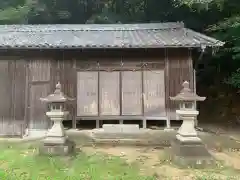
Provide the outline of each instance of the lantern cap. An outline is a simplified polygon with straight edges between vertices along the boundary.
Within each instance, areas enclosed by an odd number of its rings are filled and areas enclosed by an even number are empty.
[[[183,88],[180,92],[179,94],[178,94],[174,97],[170,97],[171,100],[176,101],[203,101],[207,98],[205,97],[201,97],[199,96],[190,89],[190,86],[188,81],[186,81],[182,84]]]
[[[65,102],[74,100],[74,99],[67,96],[62,92],[62,88],[60,83],[59,81],[56,85],[56,87],[54,93],[49,95],[48,96],[44,98],[40,98],[41,101],[49,103],[55,103],[53,102],[59,103],[63,103]]]

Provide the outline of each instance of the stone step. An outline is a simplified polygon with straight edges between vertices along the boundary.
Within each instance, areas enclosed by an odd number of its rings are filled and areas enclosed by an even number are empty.
[[[102,127],[103,131],[107,133],[138,133],[140,130],[139,125],[135,124],[104,124]]]

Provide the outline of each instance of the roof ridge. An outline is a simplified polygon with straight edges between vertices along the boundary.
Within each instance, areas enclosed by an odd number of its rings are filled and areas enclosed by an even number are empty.
[[[169,22],[167,23],[149,23],[129,24],[40,24],[32,25],[34,24],[20,25],[0,25],[0,31],[15,32],[47,32],[66,31],[131,31],[152,30],[158,30],[171,29],[175,29],[184,28],[184,24],[182,23],[177,22],[173,23],[174,22]]]

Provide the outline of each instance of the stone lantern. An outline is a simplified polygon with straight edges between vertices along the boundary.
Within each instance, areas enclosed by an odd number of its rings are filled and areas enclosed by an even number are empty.
[[[172,143],[172,148],[174,155],[174,160],[177,160],[177,163],[188,166],[197,166],[212,162],[212,158],[210,154],[205,147],[201,140],[198,136],[194,126],[195,124],[195,120],[199,113],[195,108],[194,101],[203,101],[207,98],[201,97],[196,94],[191,90],[189,86],[189,82],[185,81],[183,84],[183,89],[174,97],[170,97],[171,100],[179,102],[179,109],[175,112],[183,122],[177,133],[176,138]]]
[[[176,110],[176,113],[183,122],[181,126],[178,131],[178,133],[176,137],[181,141],[188,141],[192,140],[194,141],[198,141],[201,140],[197,137],[197,133],[194,126],[194,122],[197,117],[199,113],[195,108],[195,104],[194,106],[195,101],[203,101],[207,98],[203,97],[201,97],[196,94],[195,95],[191,89],[190,90],[189,84],[186,80],[183,84],[183,88],[180,92],[179,94],[178,94],[174,97],[170,97],[171,100],[180,102],[179,103],[179,110]]]
[[[64,128],[62,122],[64,119],[69,113],[66,109],[66,103],[69,101],[75,100],[74,99],[67,97],[61,90],[61,85],[58,81],[58,83],[55,90],[53,94],[51,94],[44,98],[40,98],[40,100],[47,103],[49,107],[49,109],[46,113],[46,114],[50,119],[53,123],[53,126],[49,129],[47,133],[47,137],[43,140],[43,144],[39,149],[41,154],[63,155],[65,155],[73,151],[74,147],[74,143],[68,140],[65,134]]]

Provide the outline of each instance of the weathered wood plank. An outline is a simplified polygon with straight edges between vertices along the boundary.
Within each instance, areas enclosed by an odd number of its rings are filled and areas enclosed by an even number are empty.
[[[122,115],[141,115],[142,113],[142,81],[141,72],[139,71],[123,71],[122,74]]]
[[[77,98],[77,115],[80,116],[94,116],[98,115],[98,72],[78,72],[77,75],[77,85],[78,89]]]
[[[1,117],[5,119],[5,118],[10,119],[11,99],[11,84],[9,70],[9,61],[7,60],[1,60],[0,63],[0,92],[1,96],[0,107],[0,113]]]
[[[119,78],[119,72],[100,72],[100,83],[99,81],[100,89],[100,115],[119,115],[120,113],[120,105]]]
[[[50,72],[51,62],[48,60],[41,59],[39,60],[30,60],[29,64],[30,74],[30,78],[29,80],[34,82],[35,81],[49,81],[50,79]]]
[[[166,115],[165,104],[165,89],[164,74],[164,70],[156,70],[152,71],[144,71],[143,75],[144,81],[144,115],[147,116],[164,116]]]
[[[39,98],[47,96],[51,91],[51,85],[50,81],[51,79],[50,73],[51,68],[51,64],[50,60],[32,60],[30,61],[29,62],[29,80],[30,78],[29,87],[29,100],[28,109],[29,117],[28,115],[29,121],[29,126],[27,126],[31,129],[47,129],[49,126],[50,122],[47,118],[45,114],[47,109],[47,105],[39,100],[41,99]]]
[[[29,100],[29,128],[32,129],[47,129],[49,125],[49,122],[45,114],[47,109],[47,105],[44,103],[40,101],[40,98],[48,95],[50,91],[50,85],[48,84],[41,84],[39,85],[30,85],[30,89],[29,94],[30,95]]]
[[[17,121],[10,119],[1,119],[0,122],[1,126],[0,124],[0,136],[4,136],[11,137],[17,136],[22,137],[23,133],[24,135],[25,126],[23,121],[15,120]]]
[[[0,124],[1,122],[0,131],[0,136],[23,136],[23,128],[25,113],[24,108],[25,110],[25,61],[21,60],[0,60],[0,84],[1,82],[0,91],[1,96],[0,107]]]
[[[14,108],[14,119],[17,120],[24,121],[25,109],[25,96],[26,78],[26,61],[24,60],[16,60],[15,71],[14,76],[15,74],[14,83],[14,87],[13,85],[14,91],[14,96],[13,100]]]
[[[175,113],[178,106],[177,102],[174,102],[170,100],[169,96],[174,96],[178,93],[179,93],[182,88],[182,84],[185,80],[190,82],[190,87],[193,88],[193,71],[192,60],[189,51],[191,51],[186,49],[181,51],[179,49],[177,50],[168,50],[168,60],[169,72],[167,81],[168,87],[168,99],[166,100],[168,111],[169,109],[169,115],[170,119],[175,120],[176,118],[176,113]]]

